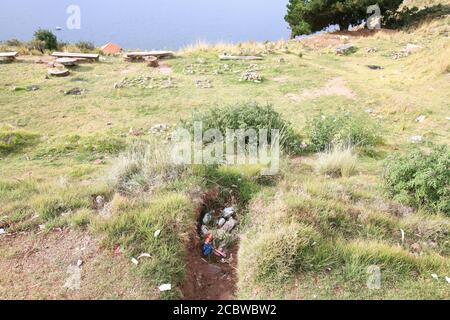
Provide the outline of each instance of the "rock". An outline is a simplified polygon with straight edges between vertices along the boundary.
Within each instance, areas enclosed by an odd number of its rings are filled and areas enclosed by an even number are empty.
[[[411,245],[411,251],[415,253],[420,253],[421,249],[421,248],[420,244],[416,243],[415,243]]]
[[[79,95],[83,94],[85,90],[78,88],[72,88],[72,89],[65,91],[64,92],[65,95]]]
[[[412,137],[411,136],[410,141],[413,143],[422,143],[423,141],[423,136],[417,135]]]
[[[262,82],[262,77],[259,73],[252,71],[244,71],[246,72],[242,73],[240,78],[239,81],[245,81],[258,83]]]
[[[426,116],[422,115],[418,117],[417,117],[415,121],[421,123],[419,122],[423,122],[426,118]]]
[[[197,80],[196,83],[196,87],[199,88],[210,88],[214,87],[212,85],[212,81],[210,80]]]
[[[57,69],[53,68],[48,70],[48,75],[51,76],[60,77],[64,77],[70,75],[70,71],[67,69]]]
[[[135,136],[140,136],[144,135],[144,133],[143,129],[139,129],[131,128],[130,127],[129,134]]]
[[[160,133],[167,131],[170,127],[170,125],[166,124],[157,124],[150,128],[149,133],[155,134]]]
[[[346,55],[352,53],[356,51],[356,47],[352,44],[343,44],[345,45],[341,45],[336,48],[336,54],[341,55]]]
[[[409,43],[408,43],[404,49],[401,51],[403,51],[408,54],[408,55],[416,52],[421,50],[422,48],[421,46]]]
[[[96,197],[95,201],[97,208],[102,208],[104,207],[105,201],[103,197],[99,195],[99,196]]]
[[[376,70],[380,70],[384,69],[384,67],[376,65],[369,65],[367,66],[369,69]]]

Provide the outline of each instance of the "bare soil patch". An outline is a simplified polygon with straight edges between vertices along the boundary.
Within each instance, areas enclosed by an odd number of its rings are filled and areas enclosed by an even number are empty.
[[[287,97],[294,101],[299,102],[308,99],[313,99],[317,98],[321,96],[329,96],[333,95],[342,96],[346,97],[350,99],[355,99],[356,96],[352,90],[348,88],[344,79],[338,77],[333,79],[332,79],[326,83],[324,87],[315,89],[306,90],[299,94],[291,93],[286,94],[286,98]]]

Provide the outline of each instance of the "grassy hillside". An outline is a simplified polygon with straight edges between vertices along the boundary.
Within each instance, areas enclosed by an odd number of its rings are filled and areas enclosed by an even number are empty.
[[[199,44],[184,49],[155,70],[142,63],[128,63],[117,57],[103,57],[99,63],[81,64],[66,78],[46,78],[48,56],[22,56],[17,63],[0,63],[0,227],[7,231],[0,238],[0,293],[1,298],[166,298],[191,297],[193,260],[201,248],[191,245],[197,240],[196,225],[201,205],[221,208],[232,203],[238,208],[240,225],[233,234],[236,274],[230,280],[235,298],[349,299],[448,299],[448,284],[443,277],[450,276],[449,241],[450,213],[412,204],[389,195],[382,179],[387,157],[417,149],[428,152],[436,145],[448,145],[450,141],[450,100],[449,17],[443,17],[407,31],[382,31],[373,34],[359,33],[326,34],[301,41],[209,45]],[[267,181],[259,177],[259,167],[178,167],[168,164],[165,134],[148,133],[153,126],[162,123],[174,126],[192,114],[249,101],[270,105],[290,122],[307,147],[299,156],[283,156],[281,172]],[[338,115],[350,115],[342,128],[362,137],[359,144],[347,155],[330,155],[313,148],[317,137],[311,134],[311,125]],[[63,287],[68,265],[76,264],[78,259],[83,260],[81,289],[73,291]],[[262,61],[218,61],[218,53],[262,55]],[[366,285],[370,265],[381,269],[381,289],[369,290]],[[335,55],[335,46],[352,43],[357,52],[342,56]],[[245,71],[257,72],[263,77],[260,83],[239,81]],[[136,266],[129,260],[143,253],[151,254]],[[161,293],[156,288],[163,283],[172,283],[172,291]],[[156,155],[143,149],[143,142],[160,151]],[[63,92],[80,87],[81,95],[68,95]],[[409,43],[419,46],[406,55],[404,50]],[[421,144],[412,143],[413,136],[421,136]],[[99,195],[106,205],[95,202]],[[368,65],[383,67],[373,71]]]

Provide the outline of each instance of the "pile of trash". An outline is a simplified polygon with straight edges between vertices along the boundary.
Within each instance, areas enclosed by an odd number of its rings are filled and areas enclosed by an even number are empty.
[[[124,78],[119,82],[114,84],[115,89],[135,87],[143,88],[147,89],[160,88],[170,88],[175,86],[172,77],[162,77],[156,78],[144,75],[134,78]]]
[[[257,83],[261,83],[262,82],[262,78],[261,74],[255,71],[245,71],[241,76],[239,80],[240,82],[245,81],[253,82]]]
[[[210,211],[204,215],[201,222],[200,233],[203,239],[202,252],[204,256],[208,256],[213,255],[219,258],[223,259],[227,258],[227,253],[226,251],[227,243],[225,239],[232,234],[233,229],[237,226],[238,222],[235,218],[235,209],[232,207],[227,207],[218,214],[214,211]]]

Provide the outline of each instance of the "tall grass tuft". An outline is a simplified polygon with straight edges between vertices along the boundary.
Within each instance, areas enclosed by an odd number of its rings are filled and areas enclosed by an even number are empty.
[[[334,147],[325,152],[319,154],[318,159],[316,163],[316,169],[318,173],[335,177],[348,177],[354,174],[356,170],[358,159],[351,146],[347,145],[348,146],[340,146]]]

